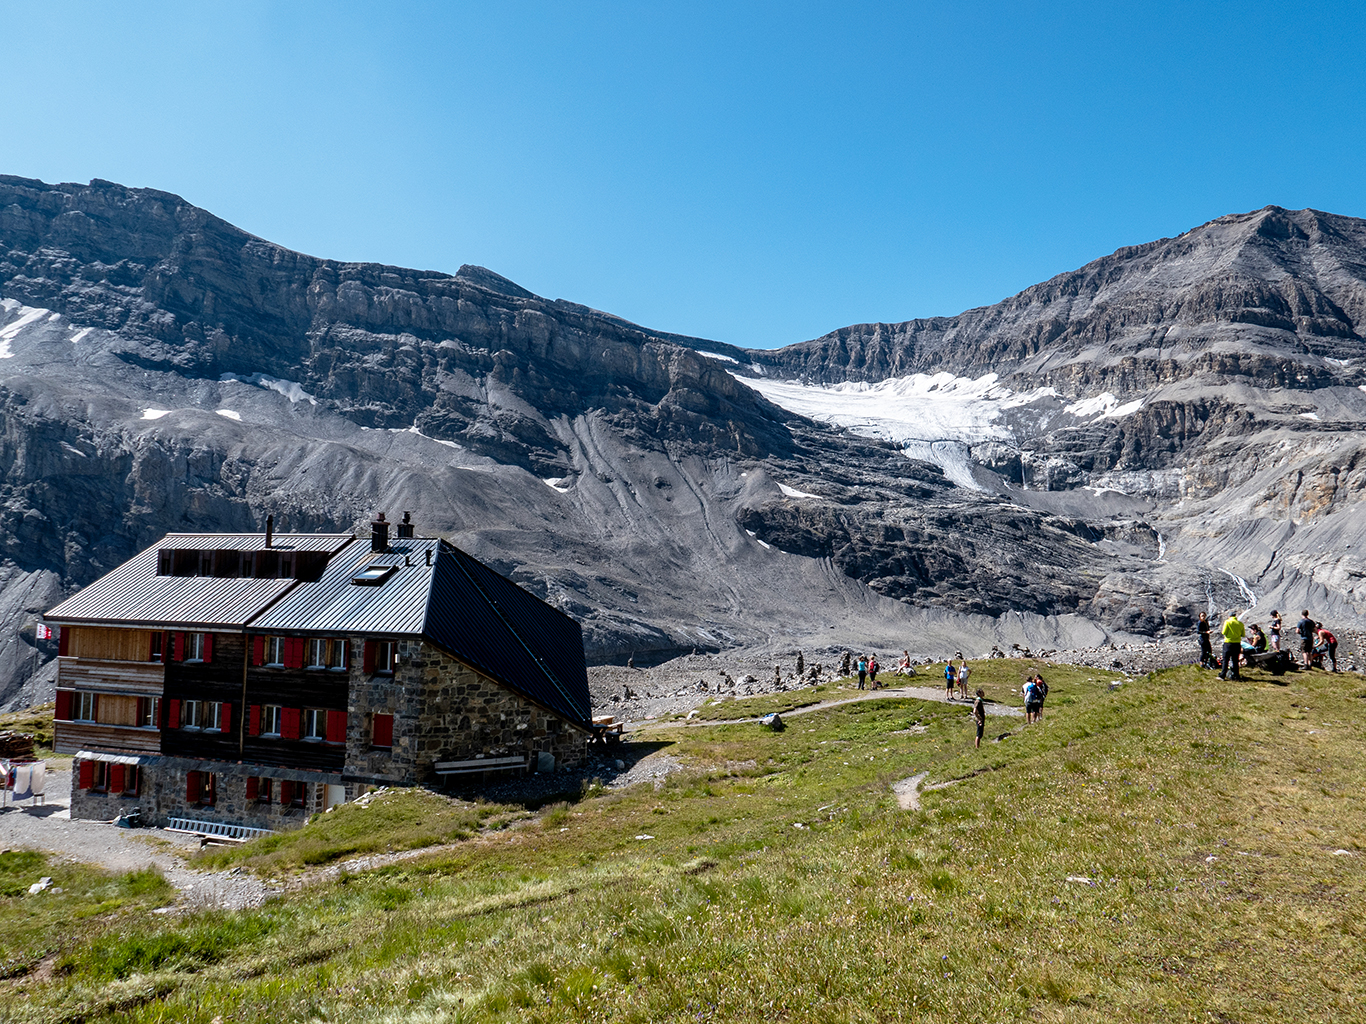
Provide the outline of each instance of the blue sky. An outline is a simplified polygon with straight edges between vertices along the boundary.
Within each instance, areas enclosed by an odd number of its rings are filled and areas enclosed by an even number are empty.
[[[106,4],[0,1],[4,106],[0,108],[0,172],[60,181],[112,180],[171,191],[256,234],[314,255],[454,272],[463,262],[485,265],[540,294],[583,302],[656,328],[760,348],[797,342],[850,323],[941,315],[992,302],[1120,247],[1178,233],[1214,217],[1273,204],[1366,216],[1366,19],[1362,4],[1180,3],[358,3]]]

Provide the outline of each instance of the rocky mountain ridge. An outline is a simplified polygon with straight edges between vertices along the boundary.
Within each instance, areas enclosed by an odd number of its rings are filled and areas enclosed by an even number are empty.
[[[544,299],[479,266],[450,275],[305,257],[250,235],[170,194],[100,182],[63,186],[0,176],[0,615],[14,639],[0,648],[0,705],[42,695],[48,650],[32,639],[35,614],[172,529],[251,529],[273,513],[283,529],[353,529],[380,508],[412,510],[425,532],[441,532],[580,619],[595,661],[729,647],[780,651],[801,643],[873,645],[933,654],[975,643],[1064,647],[1187,630],[1196,607],[1247,601],[1242,588],[1356,617],[1355,505],[1363,482],[1360,338],[1364,222],[1274,209],[1213,222],[1178,239],[1134,247],[960,318],[855,328],[770,353],[654,331],[572,302]]]

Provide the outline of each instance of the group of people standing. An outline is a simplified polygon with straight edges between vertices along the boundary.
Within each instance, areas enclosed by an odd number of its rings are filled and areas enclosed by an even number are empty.
[[[1200,647],[1200,667],[1220,669],[1218,678],[1240,680],[1239,666],[1246,656],[1282,650],[1283,621],[1278,610],[1272,610],[1267,630],[1256,624],[1246,627],[1235,610],[1229,612],[1220,630],[1222,637],[1221,659],[1215,660],[1211,640],[1211,624],[1205,611],[1199,614],[1197,630]],[[1311,618],[1308,610],[1302,610],[1302,619],[1294,626],[1299,642],[1303,668],[1322,667],[1323,658],[1328,658],[1334,672],[1338,671],[1336,661],[1337,639],[1331,631]]]
[[[952,658],[945,665],[946,693],[946,699],[952,701],[955,697],[955,688],[961,699],[968,700],[968,681],[971,674],[971,668],[961,651],[954,656],[959,663],[956,667]]]

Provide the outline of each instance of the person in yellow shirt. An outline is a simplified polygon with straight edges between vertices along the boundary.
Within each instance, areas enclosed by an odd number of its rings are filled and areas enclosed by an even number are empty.
[[[1239,663],[1241,643],[1245,630],[1243,623],[1238,619],[1236,611],[1230,611],[1222,627],[1223,642],[1221,670],[1219,674],[1220,679],[1230,678],[1234,680],[1240,680]]]

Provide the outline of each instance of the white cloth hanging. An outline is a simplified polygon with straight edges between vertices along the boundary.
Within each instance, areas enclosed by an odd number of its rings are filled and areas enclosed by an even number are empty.
[[[45,789],[45,762],[39,761],[31,766],[30,781],[30,792],[33,797],[43,797]]]
[[[19,764],[14,771],[14,787],[13,798],[17,800],[30,799],[33,795],[31,788],[31,764]]]

